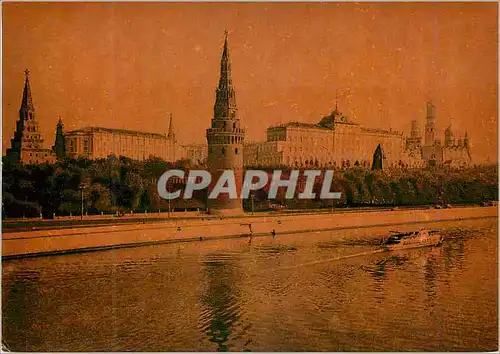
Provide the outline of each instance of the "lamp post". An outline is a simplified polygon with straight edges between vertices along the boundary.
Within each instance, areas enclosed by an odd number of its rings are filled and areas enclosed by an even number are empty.
[[[252,215],[254,215],[254,195],[253,192],[250,196],[251,200],[251,205]]]
[[[81,183],[79,187],[79,188],[81,191],[81,220],[83,220],[84,201],[83,193],[84,187],[85,189],[85,184],[83,183]]]
[[[333,171],[333,169],[335,157],[335,132],[334,128],[335,118],[335,114],[333,114],[332,117],[332,155],[331,153],[332,159],[332,163],[331,167]],[[331,203],[331,211],[333,214],[334,210],[334,201],[332,198]],[[337,104],[336,102],[336,106],[335,113],[337,110]],[[337,91],[337,96],[338,94],[338,89]]]

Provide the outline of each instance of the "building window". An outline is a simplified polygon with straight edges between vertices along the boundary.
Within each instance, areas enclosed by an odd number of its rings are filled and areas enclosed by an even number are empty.
[[[225,155],[225,149],[223,146],[221,150],[222,155]]]
[[[235,148],[235,153],[237,156],[238,152],[238,148]]]
[[[90,145],[88,140],[84,140],[83,143],[84,143],[83,146],[84,153],[88,153],[89,151],[89,145]]]

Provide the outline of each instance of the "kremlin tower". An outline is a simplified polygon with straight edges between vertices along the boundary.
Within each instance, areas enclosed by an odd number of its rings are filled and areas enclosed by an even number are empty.
[[[241,190],[243,175],[243,146],[245,134],[245,130],[241,127],[241,122],[237,114],[235,91],[232,83],[230,58],[226,30],[225,38],[220,67],[220,78],[218,86],[216,90],[216,98],[214,108],[214,115],[212,121],[211,127],[207,129],[206,134],[208,146],[208,152],[207,165],[212,177],[211,190],[219,179],[220,175],[227,170],[234,171],[236,184],[236,190],[238,194]],[[231,199],[227,193],[221,193],[217,199],[208,199],[208,208],[211,212],[215,211],[226,215],[243,214],[242,202],[238,195],[238,199]]]
[[[35,118],[35,110],[32,98],[29,77],[29,71],[25,70],[25,82],[20,110],[19,111],[19,119],[17,122],[14,137],[11,141],[11,148],[7,149],[7,156],[13,160],[25,164],[38,164],[46,162],[55,162],[55,156],[52,150],[43,147],[44,140],[41,134],[40,128]]]

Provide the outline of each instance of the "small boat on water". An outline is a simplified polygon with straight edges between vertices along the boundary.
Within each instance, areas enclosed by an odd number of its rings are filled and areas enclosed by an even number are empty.
[[[443,237],[438,231],[420,230],[421,231],[416,231],[404,233],[397,233],[390,236],[386,241],[382,243],[382,246],[385,247],[389,250],[398,250],[403,249],[423,247],[430,246],[436,246],[440,245],[443,241]]]

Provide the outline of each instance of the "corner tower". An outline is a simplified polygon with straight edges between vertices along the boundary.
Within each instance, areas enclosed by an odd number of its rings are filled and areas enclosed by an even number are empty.
[[[241,190],[243,175],[243,147],[245,131],[241,126],[241,122],[237,114],[235,91],[232,83],[230,58],[226,31],[220,67],[220,77],[218,86],[216,90],[216,98],[214,106],[214,112],[211,127],[207,129],[206,134],[208,146],[208,153],[207,164],[212,176],[212,184],[210,188],[211,190],[222,173],[227,170],[234,171],[236,186],[236,190],[238,194],[238,199],[231,199],[228,194],[220,194],[218,199],[208,199],[207,205],[209,210],[216,211],[226,214],[238,214],[243,213],[242,204],[239,194]]]
[[[17,121],[16,128],[13,139],[11,139],[11,147],[7,151],[7,156],[15,161],[25,164],[36,164],[55,161],[55,156],[51,150],[43,147],[44,142],[39,125],[35,117],[35,108],[33,102],[30,85],[29,76],[29,72],[26,68],[25,73],[25,81],[21,105],[19,112],[19,120]]]

